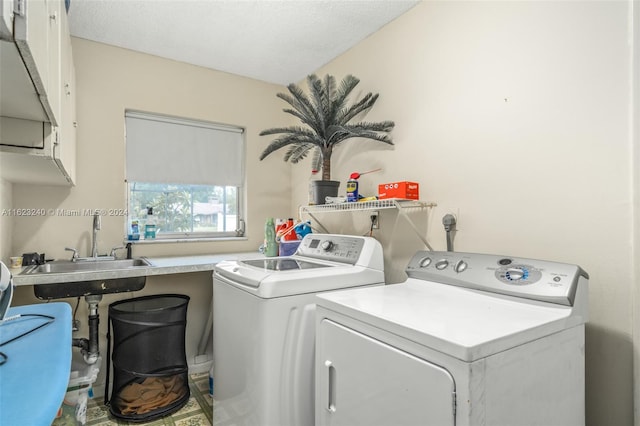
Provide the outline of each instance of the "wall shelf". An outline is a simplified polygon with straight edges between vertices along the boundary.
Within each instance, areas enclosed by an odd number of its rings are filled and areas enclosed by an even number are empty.
[[[301,206],[300,213],[306,213],[310,214],[322,212],[359,211],[387,209],[396,209],[400,210],[413,209],[424,209],[437,206],[436,203],[413,200],[391,199],[385,199],[381,200],[374,200],[362,202],[349,202],[329,204]]]
[[[317,217],[318,214],[331,213],[340,213],[364,211],[374,211],[388,209],[396,209],[401,216],[404,217],[413,230],[429,250],[433,250],[426,238],[422,235],[413,221],[408,215],[409,212],[426,211],[438,205],[433,202],[428,202],[416,200],[388,199],[359,202],[350,202],[319,205],[310,205],[300,206],[299,211],[299,215],[301,219],[306,215],[313,219],[318,226],[325,232],[330,233]]]

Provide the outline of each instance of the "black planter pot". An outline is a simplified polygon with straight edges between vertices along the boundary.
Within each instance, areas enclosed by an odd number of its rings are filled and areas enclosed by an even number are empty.
[[[312,203],[318,205],[325,204],[326,197],[337,197],[340,184],[340,181],[314,180],[311,182],[312,188]]]

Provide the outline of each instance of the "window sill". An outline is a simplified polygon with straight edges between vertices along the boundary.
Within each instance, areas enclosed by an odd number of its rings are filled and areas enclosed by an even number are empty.
[[[171,243],[186,243],[209,242],[236,241],[246,241],[249,239],[246,237],[202,237],[200,238],[174,238],[176,239],[168,238],[148,239],[132,240],[124,239],[122,244],[126,244],[130,243],[134,245],[164,244]]]

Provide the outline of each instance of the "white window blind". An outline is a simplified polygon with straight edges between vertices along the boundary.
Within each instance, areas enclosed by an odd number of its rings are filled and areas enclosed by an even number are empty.
[[[128,182],[157,182],[179,184],[196,184],[243,187],[244,177],[244,141],[241,128],[194,120],[130,111],[125,112],[126,133],[126,172]]]

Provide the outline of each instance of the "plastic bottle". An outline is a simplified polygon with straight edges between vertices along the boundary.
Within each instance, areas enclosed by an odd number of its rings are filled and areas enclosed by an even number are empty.
[[[139,240],[140,236],[139,231],[139,223],[137,219],[135,219],[131,221],[131,225],[130,234],[128,239],[131,240]]]
[[[155,218],[153,214],[153,208],[148,206],[147,211],[147,218],[145,226],[145,239],[155,239],[156,237],[156,223]]]
[[[288,218],[287,222],[286,227],[290,231],[281,238],[285,241],[294,241],[298,239],[294,227],[294,223],[293,218]]]
[[[278,246],[276,242],[276,238],[275,227],[273,218],[267,218],[265,225],[265,234],[264,255],[270,257],[274,257],[278,255]]]
[[[312,233],[312,229],[310,225],[310,221],[306,221],[308,222],[302,222],[297,224],[294,229],[296,233],[299,240],[302,240],[307,234]]]
[[[282,231],[284,231],[285,230],[287,226],[284,220],[279,218],[277,219],[276,220],[276,241],[279,241],[283,236]]]

